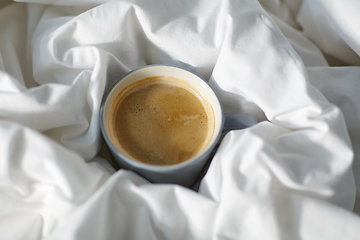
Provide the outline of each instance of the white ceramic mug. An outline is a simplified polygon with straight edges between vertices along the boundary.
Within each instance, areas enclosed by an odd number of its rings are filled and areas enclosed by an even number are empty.
[[[150,65],[132,71],[127,74],[117,81],[111,89],[108,95],[104,98],[100,112],[100,122],[101,128],[104,138],[112,153],[116,162],[123,168],[134,171],[145,178],[154,183],[173,183],[182,185],[190,188],[197,178],[204,166],[210,154],[218,142],[223,131],[228,131],[232,129],[239,129],[248,127],[258,122],[256,119],[248,115],[240,114],[224,114],[219,100],[215,93],[207,83],[195,74],[181,68],[163,65]],[[116,97],[123,89],[131,84],[143,79],[156,76],[169,76],[177,78],[190,83],[193,87],[195,91],[201,93],[202,96],[206,98],[211,105],[213,109],[215,120],[215,126],[213,135],[207,147],[203,150],[201,154],[181,163],[172,165],[162,165],[160,166],[143,163],[132,159],[117,149],[110,138],[108,122],[109,112],[112,104]]]

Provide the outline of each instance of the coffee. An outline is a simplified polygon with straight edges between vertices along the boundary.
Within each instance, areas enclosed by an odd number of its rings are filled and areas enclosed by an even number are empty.
[[[117,148],[126,155],[131,158],[144,163],[155,165],[169,165],[183,162],[201,153],[207,146],[210,141],[214,131],[214,114],[211,105],[185,81],[171,77],[158,76],[144,79],[130,85],[123,89],[114,100],[109,113],[109,128],[112,141]]]

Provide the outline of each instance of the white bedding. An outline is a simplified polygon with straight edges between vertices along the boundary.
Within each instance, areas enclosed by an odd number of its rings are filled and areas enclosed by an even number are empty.
[[[5,1],[0,6],[0,239],[268,239],[360,239],[360,78],[360,31],[360,2],[356,0],[200,0],[165,1],[159,0],[19,0],[13,3]],[[246,113],[257,117],[260,123],[250,128],[231,132],[226,135],[212,161],[204,178],[192,189],[170,184],[152,184],[130,171],[118,170],[102,139],[99,127],[99,109],[103,95],[118,78],[132,69],[154,63],[170,64],[190,70],[207,80],[217,93],[226,112]]]

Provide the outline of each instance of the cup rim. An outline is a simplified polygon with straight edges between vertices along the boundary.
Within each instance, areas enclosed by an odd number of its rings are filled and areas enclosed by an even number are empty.
[[[191,164],[197,161],[200,161],[200,156],[209,155],[213,149],[218,142],[221,136],[222,130],[224,126],[224,115],[222,106],[220,101],[216,93],[209,84],[209,83],[202,78],[196,74],[188,70],[181,67],[163,64],[151,64],[149,65],[143,66],[132,70],[120,77],[111,87],[103,97],[100,109],[100,126],[103,137],[109,148],[115,153],[121,157],[121,159],[131,166],[136,169],[146,169],[150,171],[157,172],[167,172],[179,169]],[[134,160],[128,157],[116,148],[107,134],[105,128],[103,117],[105,105],[107,101],[109,95],[114,88],[122,79],[136,71],[146,68],[152,67],[156,67],[161,66],[175,68],[183,70],[188,72],[196,76],[197,78],[201,79],[214,94],[219,104],[221,113],[221,121],[219,130],[216,134],[215,140],[199,155],[193,157],[183,162],[175,164],[169,165],[154,165],[143,163],[139,161]]]

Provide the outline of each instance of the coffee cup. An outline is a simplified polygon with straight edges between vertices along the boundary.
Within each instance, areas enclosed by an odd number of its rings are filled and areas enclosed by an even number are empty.
[[[214,148],[218,142],[223,132],[248,127],[258,122],[254,117],[243,114],[224,114],[219,99],[207,82],[195,74],[182,68],[164,65],[149,65],[144,67],[131,71],[117,81],[103,100],[100,111],[100,125],[103,136],[115,160],[120,167],[133,171],[154,183],[173,183],[189,187],[194,184]]]

